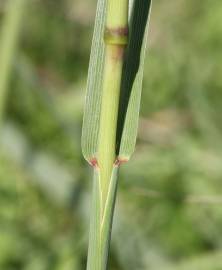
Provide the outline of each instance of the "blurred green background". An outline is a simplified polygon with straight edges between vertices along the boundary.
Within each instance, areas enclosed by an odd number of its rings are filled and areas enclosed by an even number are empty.
[[[117,204],[116,208],[111,249],[110,270],[160,270],[164,269],[181,270],[222,270],[222,90],[222,53],[222,30],[221,26],[222,10],[221,0],[154,0],[150,23],[149,47],[145,66],[140,123],[136,150],[130,162],[121,168]],[[92,172],[82,157],[80,143],[83,108],[88,65],[96,5],[96,0],[33,0],[27,2],[18,49],[14,57],[3,122],[0,132],[0,270],[78,270],[85,269],[86,263]],[[7,14],[6,7],[7,1],[0,0],[0,25]]]

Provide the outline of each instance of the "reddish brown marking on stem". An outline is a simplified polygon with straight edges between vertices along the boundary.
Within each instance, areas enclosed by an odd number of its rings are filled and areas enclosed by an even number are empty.
[[[128,159],[124,159],[118,158],[115,160],[114,166],[118,167],[122,164],[128,162]]]
[[[127,45],[128,41],[128,27],[120,27],[116,28],[106,28],[104,34],[104,40],[107,45],[111,46],[111,58],[116,61],[122,60],[124,56],[125,49]]]
[[[123,57],[125,50],[125,46],[120,45],[116,46],[117,45],[112,45],[114,48],[112,52],[112,59],[117,60],[122,60],[123,58]]]
[[[106,28],[105,31],[105,35],[109,36],[110,37],[128,37],[128,33],[129,33],[128,27],[121,27],[117,28]]]
[[[98,168],[99,168],[97,159],[95,157],[93,158],[89,161],[90,165],[97,169]]]

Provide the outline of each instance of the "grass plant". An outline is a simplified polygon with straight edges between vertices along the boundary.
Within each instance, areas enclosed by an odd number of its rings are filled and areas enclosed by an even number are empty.
[[[147,37],[148,19],[151,2],[146,0],[133,1],[123,0],[119,1],[115,0],[99,0],[98,3],[94,34],[89,69],[85,110],[83,127],[82,144],[82,148],[84,156],[94,169],[94,173],[91,218],[88,255],[87,270],[103,270],[107,269],[107,262],[110,243],[112,221],[116,195],[118,171],[121,163],[128,161],[134,149],[136,139],[142,82],[143,65],[145,54],[145,46]]]

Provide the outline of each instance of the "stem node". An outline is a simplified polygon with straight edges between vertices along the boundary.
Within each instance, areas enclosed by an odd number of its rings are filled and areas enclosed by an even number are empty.
[[[122,45],[124,46],[128,44],[128,26],[125,27],[109,28],[107,26],[104,32],[104,40],[105,44],[116,45]]]

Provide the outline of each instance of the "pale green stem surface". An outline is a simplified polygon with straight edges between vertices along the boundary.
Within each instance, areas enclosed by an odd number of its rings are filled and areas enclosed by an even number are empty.
[[[7,89],[10,77],[11,69],[16,48],[22,20],[24,8],[27,0],[7,0],[7,6],[5,15],[3,19],[0,40],[0,125],[2,120],[6,97]]]
[[[128,14],[129,0],[108,0],[107,14],[106,25],[107,28],[113,29],[125,27],[128,25]]]
[[[89,244],[88,251],[87,270],[103,270],[107,269],[107,264],[111,233],[113,215],[115,203],[117,186],[118,166],[113,166],[112,174],[111,176],[109,188],[107,196],[107,200],[103,211],[101,202],[100,177],[100,171],[95,168],[94,172],[92,202],[91,210]]]
[[[119,102],[124,56],[125,49],[126,49],[128,30],[128,0],[108,0],[107,5],[107,15],[104,33],[105,55],[102,82],[102,99],[100,115],[100,120],[98,142],[97,163],[95,167],[93,195],[91,218],[89,246],[87,268],[87,270],[107,270],[107,265],[108,253],[110,241],[113,213],[115,202],[117,182],[117,178],[118,166],[115,165],[116,155],[116,143],[117,125]]]
[[[104,77],[103,88],[102,103],[100,123],[99,137],[98,152],[98,162],[100,173],[101,181],[100,179],[101,187],[102,205],[104,206],[106,200],[113,164],[115,162],[116,154],[115,152],[116,148],[116,137],[117,119],[119,100],[123,61],[122,60],[123,51],[123,47],[118,47],[115,45],[107,45],[105,57]]]
[[[104,207],[106,199],[113,165],[116,158],[116,143],[117,123],[120,93],[124,55],[127,42],[128,26],[128,0],[108,0],[107,5],[107,13],[106,26],[104,31],[105,53],[105,59],[103,75],[102,100],[99,131],[98,142],[98,154],[97,158],[100,171],[100,179],[102,202]]]

